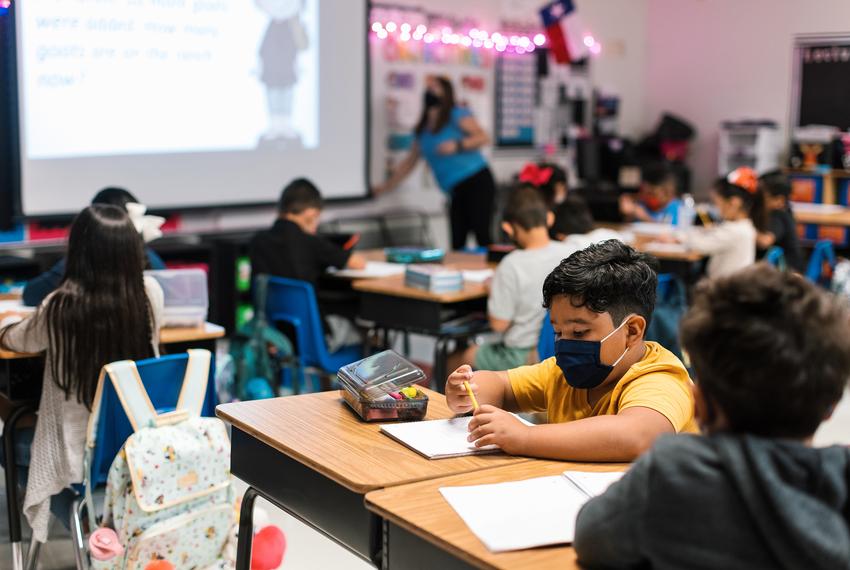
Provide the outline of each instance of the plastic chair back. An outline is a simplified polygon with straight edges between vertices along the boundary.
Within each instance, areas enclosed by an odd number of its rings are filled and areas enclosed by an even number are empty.
[[[312,285],[304,281],[278,277],[269,277],[266,304],[266,314],[270,322],[287,321],[296,331],[296,347],[302,365],[326,368],[324,364],[329,358],[318,305]]]
[[[96,445],[92,460],[92,485],[97,486],[105,483],[111,463],[127,439],[133,432],[132,428],[111,382],[104,382],[100,415],[96,437]],[[184,353],[137,361],[136,365],[146,391],[158,412],[173,410],[177,403],[188,359],[188,353]],[[214,417],[217,402],[214,377],[215,363],[211,362],[206,395],[202,411],[203,416]]]
[[[772,246],[767,251],[764,257],[764,260],[771,265],[783,271],[787,270],[787,266],[783,249],[778,246]]]
[[[537,348],[538,353],[538,357],[541,362],[555,355],[555,333],[550,320],[549,312],[547,311],[543,320]]]
[[[806,272],[806,277],[813,282],[825,287],[829,287],[834,269],[836,264],[836,258],[832,242],[825,240],[821,240],[816,243],[809,261]]]

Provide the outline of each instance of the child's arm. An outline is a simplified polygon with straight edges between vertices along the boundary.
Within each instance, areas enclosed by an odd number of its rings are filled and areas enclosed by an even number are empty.
[[[674,427],[664,415],[652,409],[643,407],[633,407],[622,410],[616,415],[606,415],[591,417],[566,423],[527,426],[508,413],[495,407],[482,405],[469,425],[470,433],[469,440],[479,447],[495,443],[507,453],[559,460],[588,461],[632,461],[649,448],[658,436],[667,433],[675,433]]]
[[[621,213],[628,221],[632,221],[636,220],[640,221],[649,222],[652,220],[647,211],[629,194],[622,194],[619,199],[619,208]]]
[[[346,263],[346,268],[358,270],[365,269],[366,265],[366,258],[362,254],[358,253],[351,253]]]
[[[759,232],[757,235],[757,244],[760,249],[766,249],[774,245],[777,241],[776,237],[773,233],[769,232]]]
[[[611,486],[606,493],[593,499],[584,506],[577,516],[575,538],[573,544],[580,564],[584,567],[593,568],[631,568],[642,567],[646,564],[641,555],[641,545],[639,541],[639,529],[645,522],[645,510],[649,499],[648,488],[652,454],[647,454],[640,458],[620,481]]]
[[[692,230],[685,233],[682,240],[689,248],[709,255],[740,247],[742,247],[740,235],[722,224],[707,230]]]
[[[474,373],[469,365],[462,365],[448,377],[445,390],[448,406],[455,413],[466,413],[474,409],[463,381],[468,381],[471,389],[474,393],[478,402],[481,406],[488,405],[511,410],[517,410],[517,405],[506,371],[478,371]]]

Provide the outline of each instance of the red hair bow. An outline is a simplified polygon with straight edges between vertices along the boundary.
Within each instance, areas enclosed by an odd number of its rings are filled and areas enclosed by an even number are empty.
[[[548,167],[542,168],[534,163],[528,163],[523,168],[520,173],[518,178],[520,182],[529,183],[537,187],[547,184],[550,180],[554,172],[554,168]]]
[[[755,194],[758,187],[758,177],[756,173],[752,168],[746,167],[739,167],[731,172],[727,177],[727,182],[740,187],[747,191],[750,194]]]

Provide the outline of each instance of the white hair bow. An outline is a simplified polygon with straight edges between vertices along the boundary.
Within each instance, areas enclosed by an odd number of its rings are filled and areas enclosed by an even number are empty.
[[[137,230],[141,235],[145,243],[152,241],[162,236],[163,234],[160,228],[165,222],[165,218],[146,214],[147,209],[145,205],[133,202],[129,202],[124,205],[130,218]]]

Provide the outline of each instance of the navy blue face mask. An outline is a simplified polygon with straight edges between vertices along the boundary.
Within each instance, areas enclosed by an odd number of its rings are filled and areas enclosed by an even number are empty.
[[[600,385],[608,376],[629,350],[628,347],[612,365],[602,364],[600,356],[601,344],[626,324],[626,319],[621,324],[605,337],[599,341],[591,341],[568,339],[557,340],[555,344],[556,363],[563,373],[568,384],[574,388],[583,389],[591,389]]]

